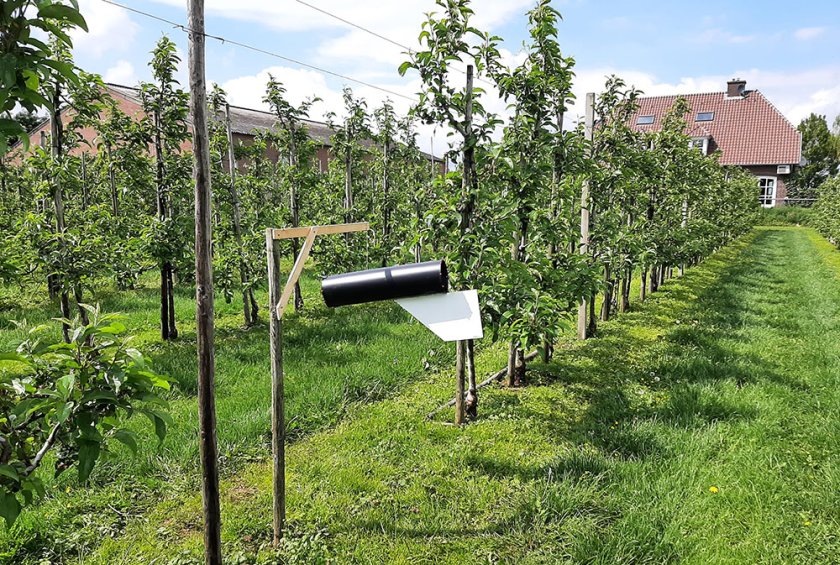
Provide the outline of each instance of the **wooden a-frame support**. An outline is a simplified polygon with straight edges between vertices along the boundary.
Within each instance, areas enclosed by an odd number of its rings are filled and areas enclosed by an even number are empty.
[[[275,545],[280,542],[285,526],[285,425],[284,402],[284,380],[282,350],[282,317],[317,236],[322,235],[367,231],[371,228],[367,222],[356,223],[301,227],[282,229],[267,228],[265,233],[267,254],[269,288],[270,350],[272,386],[271,428],[272,434],[273,478],[273,541]],[[278,240],[296,238],[306,238],[281,294],[280,247],[274,243]]]

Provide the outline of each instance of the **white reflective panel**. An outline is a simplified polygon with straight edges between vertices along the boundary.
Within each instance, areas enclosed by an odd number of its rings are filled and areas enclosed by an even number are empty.
[[[467,291],[444,293],[400,299],[395,301],[414,317],[444,341],[452,341],[483,338],[483,333],[477,291],[472,289]]]

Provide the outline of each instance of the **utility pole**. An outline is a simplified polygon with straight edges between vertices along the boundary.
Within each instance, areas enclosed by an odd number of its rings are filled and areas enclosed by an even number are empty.
[[[190,107],[193,125],[193,135],[195,202],[196,307],[198,370],[198,401],[204,528],[205,564],[210,565],[221,565],[221,526],[215,404],[214,315],[211,248],[212,234],[212,207],[209,144],[206,109],[204,10],[204,0],[189,0],[188,8],[190,33],[189,57]]]

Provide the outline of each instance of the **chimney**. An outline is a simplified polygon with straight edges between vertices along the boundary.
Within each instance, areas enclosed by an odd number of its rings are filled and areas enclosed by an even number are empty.
[[[728,80],[727,85],[727,92],[726,96],[729,98],[743,98],[745,94],[746,81],[738,78]]]

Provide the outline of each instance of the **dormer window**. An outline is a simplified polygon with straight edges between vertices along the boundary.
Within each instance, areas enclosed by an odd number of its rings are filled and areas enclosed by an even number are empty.
[[[703,156],[708,155],[709,139],[708,137],[697,137],[691,139],[690,143],[690,147],[696,149],[700,151]]]
[[[653,115],[644,115],[642,116],[638,116],[636,123],[638,125],[646,125],[653,124],[654,122],[655,116]]]
[[[701,112],[696,115],[696,121],[701,122],[713,121],[714,117],[714,112]]]

